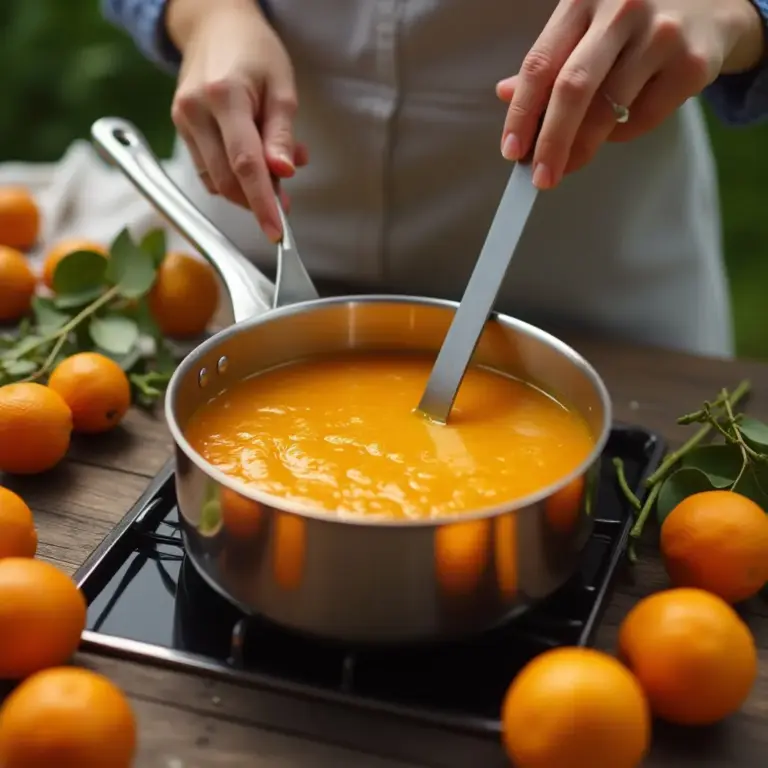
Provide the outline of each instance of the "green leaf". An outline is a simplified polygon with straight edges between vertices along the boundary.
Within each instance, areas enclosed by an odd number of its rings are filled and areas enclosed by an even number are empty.
[[[114,355],[113,358],[121,367],[125,372],[129,372],[137,366],[139,362],[143,360],[142,352],[139,346],[135,345],[127,354],[121,355]]]
[[[762,453],[768,452],[768,426],[761,422],[753,418],[743,416],[738,421],[738,427],[742,434],[746,443],[755,450]]]
[[[38,368],[38,364],[34,361],[23,359],[9,361],[3,365],[4,371],[12,377],[24,377],[33,374]]]
[[[103,287],[107,270],[108,263],[104,256],[91,251],[76,251],[67,255],[57,264],[53,277],[53,285],[55,293],[60,296],[79,294],[86,292],[95,292]]]
[[[6,351],[4,351],[0,357],[5,360],[16,360],[26,356],[30,351],[42,348],[43,337],[35,335],[29,335],[20,338],[14,346]]]
[[[734,486],[733,490],[738,493],[749,498],[761,507],[764,511],[768,511],[768,466],[762,464],[750,463],[739,482]]]
[[[739,476],[743,465],[743,457],[740,449],[737,445],[729,444],[698,446],[683,457],[680,467],[697,469],[705,474],[714,488],[730,488]]]
[[[161,339],[157,341],[155,356],[155,366],[158,372],[162,374],[167,375],[169,379],[175,370],[178,364],[178,360],[170,346]]]
[[[120,294],[126,298],[139,298],[145,295],[151,288],[155,280],[156,270],[152,256],[134,243],[127,230],[123,230],[112,245],[106,273],[106,280],[112,285],[117,286]]]
[[[93,317],[89,325],[90,337],[98,347],[109,353],[117,355],[127,355],[136,344],[139,338],[139,329],[135,322],[129,318],[118,315],[109,315],[104,317]]]
[[[136,307],[129,311],[130,316],[136,321],[142,335],[148,336],[157,339],[162,339],[162,334],[151,312],[145,296],[138,303]]]
[[[53,300],[45,297],[37,296],[32,299],[32,307],[36,322],[39,331],[46,335],[54,332],[58,330],[70,320],[71,316],[58,310]]]
[[[58,295],[54,297],[52,301],[55,307],[60,310],[68,310],[79,311],[89,305],[103,293],[103,286],[94,288],[68,294]]]
[[[32,324],[31,319],[27,316],[25,316],[18,325],[16,330],[16,334],[18,338],[22,338],[31,334],[32,328]]]
[[[693,467],[684,467],[679,469],[667,478],[662,485],[658,495],[656,512],[658,521],[660,525],[678,504],[684,499],[693,494],[714,489],[707,474]]]
[[[156,268],[160,266],[165,257],[167,247],[165,230],[161,229],[155,229],[146,233],[140,243],[141,249],[148,253],[151,257]]]

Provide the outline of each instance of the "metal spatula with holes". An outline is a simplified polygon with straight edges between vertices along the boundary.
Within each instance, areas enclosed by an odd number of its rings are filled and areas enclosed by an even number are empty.
[[[502,283],[517,248],[539,191],[532,183],[532,154],[515,164],[462,299],[434,364],[417,410],[431,420],[443,424],[447,423],[460,386],[493,307]]]

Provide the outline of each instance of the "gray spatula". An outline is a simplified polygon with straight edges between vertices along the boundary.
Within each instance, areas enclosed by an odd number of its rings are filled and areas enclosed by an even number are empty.
[[[489,316],[538,194],[532,182],[531,156],[515,164],[491,225],[486,239],[459,306],[435,362],[417,410],[435,422],[446,423],[466,371]]]

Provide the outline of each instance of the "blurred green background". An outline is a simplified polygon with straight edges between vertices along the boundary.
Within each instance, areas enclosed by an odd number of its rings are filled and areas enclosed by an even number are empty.
[[[140,57],[128,37],[110,27],[100,16],[98,0],[5,0],[0,6],[0,160],[56,160],[73,139],[86,137],[91,123],[103,114],[118,114],[139,124],[159,154],[170,152],[172,135],[168,114],[173,82]],[[768,218],[763,216],[768,198],[768,125],[744,129],[725,129],[710,118],[710,126],[719,166],[726,248],[740,355],[768,358],[768,327],[766,305],[763,297],[768,286]]]

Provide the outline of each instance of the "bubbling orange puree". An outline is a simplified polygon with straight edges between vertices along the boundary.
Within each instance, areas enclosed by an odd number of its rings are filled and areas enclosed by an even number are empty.
[[[582,418],[533,386],[485,369],[473,368],[466,373],[448,425],[437,425],[414,413],[434,361],[429,357],[392,353],[299,361],[244,380],[199,408],[184,431],[194,450],[223,472],[269,494],[333,514],[403,519],[421,519],[447,516],[512,501],[548,486],[576,468],[591,452],[595,440]]]

